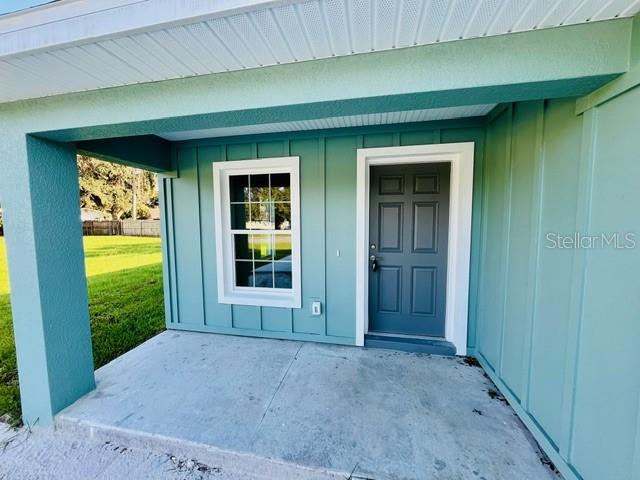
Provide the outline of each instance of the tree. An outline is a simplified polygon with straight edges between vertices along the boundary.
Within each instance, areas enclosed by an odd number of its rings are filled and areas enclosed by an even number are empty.
[[[156,175],[150,172],[142,171],[134,182],[134,168],[102,161],[86,156],[78,156],[77,160],[80,180],[80,199],[81,207],[100,211],[110,216],[114,220],[131,217],[132,213],[133,192],[134,184],[137,192],[138,210],[141,214],[147,207],[154,207],[157,203]]]

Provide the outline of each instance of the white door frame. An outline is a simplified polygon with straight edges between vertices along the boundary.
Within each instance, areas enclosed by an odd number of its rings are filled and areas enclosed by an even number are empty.
[[[369,231],[369,175],[371,166],[401,164],[447,162],[451,162],[448,258],[445,327],[445,339],[455,345],[457,355],[466,355],[467,345],[468,310],[470,255],[474,158],[474,142],[357,149],[357,209],[356,284],[356,345],[364,346],[364,335],[368,329]]]

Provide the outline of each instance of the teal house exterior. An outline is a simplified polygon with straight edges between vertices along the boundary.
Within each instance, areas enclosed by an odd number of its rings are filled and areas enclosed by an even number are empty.
[[[95,387],[78,197],[77,152],[160,173],[166,326],[170,329],[362,346],[382,346],[475,357],[561,472],[569,479],[640,479],[640,298],[637,281],[640,263],[640,3],[632,1],[468,2],[462,1],[334,2],[330,1],[122,2],[60,2],[0,16],[0,190],[9,258],[12,303],[24,420],[49,425],[56,414]]]

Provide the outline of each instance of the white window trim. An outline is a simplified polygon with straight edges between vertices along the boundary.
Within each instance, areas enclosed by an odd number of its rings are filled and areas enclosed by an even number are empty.
[[[228,304],[264,306],[290,308],[301,308],[300,235],[300,201],[299,178],[299,157],[295,157],[280,157],[213,163],[214,195],[214,209],[218,302]],[[289,173],[291,178],[291,218],[292,260],[292,289],[280,289],[241,287],[236,287],[234,280],[235,275],[233,249],[231,238],[229,187],[229,175],[253,175],[266,173]]]
[[[371,166],[418,163],[451,162],[451,179],[447,282],[445,325],[445,339],[455,345],[457,355],[466,355],[467,345],[469,281],[474,159],[474,142],[460,143],[357,149],[357,209],[356,284],[356,345],[364,346],[364,334],[368,329],[368,291],[369,271],[368,256],[369,234],[369,175]]]

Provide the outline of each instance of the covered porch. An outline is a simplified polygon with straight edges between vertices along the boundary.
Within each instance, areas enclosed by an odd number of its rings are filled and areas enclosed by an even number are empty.
[[[77,437],[186,456],[225,472],[234,470],[248,478],[352,478],[388,479],[403,478],[553,479],[557,476],[543,462],[545,458],[530,434],[482,370],[463,358],[450,358],[375,349],[362,349],[305,342],[167,331],[95,372],[97,388],[56,416],[56,427],[62,432],[71,432]]]
[[[371,26],[371,19],[343,21],[348,13],[335,2],[245,1],[184,3],[174,11],[158,0],[91,12],[75,12],[70,1],[0,19],[0,85],[0,192],[6,224],[15,337],[24,421],[102,439],[119,438],[216,459],[272,468],[274,478],[293,464],[330,474],[379,478],[544,478],[552,475],[542,463],[531,433],[566,478],[634,478],[640,476],[639,339],[637,280],[640,258],[637,247],[591,249],[557,247],[572,231],[608,236],[639,231],[637,130],[640,93],[640,24],[635,1],[585,14],[561,0],[558,16],[525,5],[461,8],[462,2],[420,2],[420,14],[398,9],[395,35],[384,35],[386,23],[354,32],[351,25]],[[358,157],[363,150],[462,143],[474,145],[468,237],[449,227],[450,243],[464,246],[468,298],[456,308],[465,328],[450,353],[475,357],[483,369],[469,367],[463,361],[364,348],[369,292],[359,273],[368,265],[359,232],[367,229],[358,192]],[[94,373],[79,213],[76,156],[78,152],[160,173],[166,326],[171,330]],[[229,302],[218,285],[234,279],[217,275],[223,262],[250,260],[217,252],[219,182],[214,184],[214,165],[251,162],[258,175],[270,159],[290,160],[288,187],[298,184],[299,221],[288,247],[301,251],[292,302]],[[495,382],[531,434],[492,387],[482,370]],[[293,22],[285,31],[272,28],[275,17]],[[37,23],[50,8],[58,20]],[[447,4],[440,16],[426,6]],[[320,10],[329,17],[314,31]],[[628,355],[622,363],[611,351]],[[212,51],[226,58],[221,66]]]

